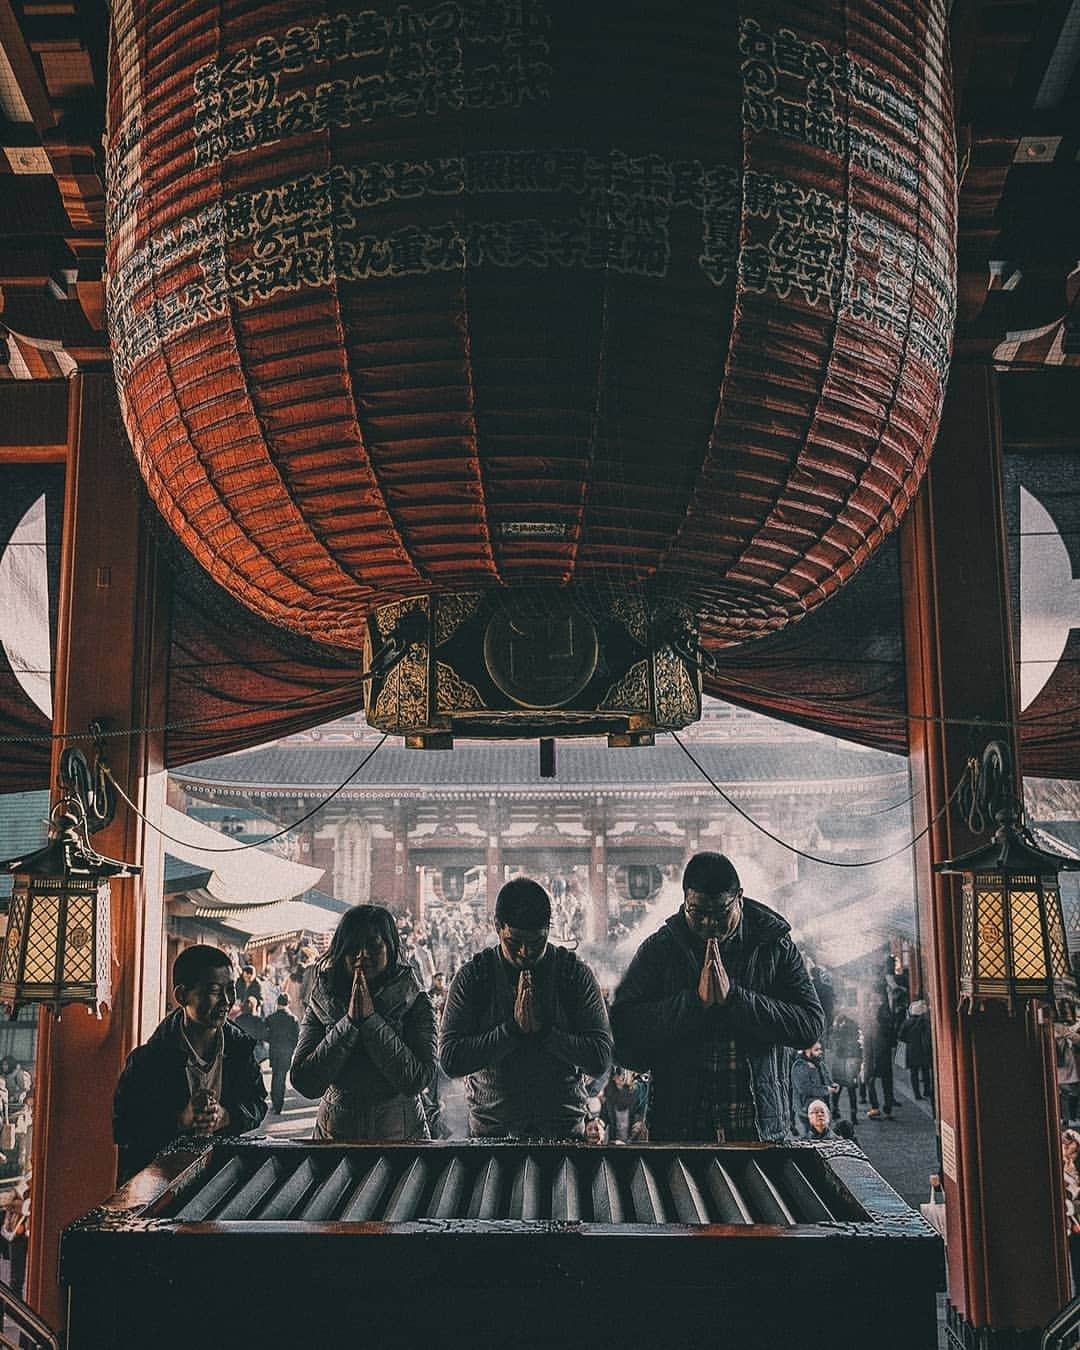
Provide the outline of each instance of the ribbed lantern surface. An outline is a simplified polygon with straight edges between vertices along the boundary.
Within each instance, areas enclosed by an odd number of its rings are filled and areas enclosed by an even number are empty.
[[[117,0],[110,77],[108,294],[114,358],[127,428],[154,501],[211,575],[263,617],[321,641],[357,648],[371,606],[424,591],[544,583],[645,590],[691,602],[713,644],[764,634],[819,603],[856,570],[901,516],[920,480],[937,426],[950,350],[954,288],[954,166],[943,3],[818,3],[472,0],[355,6],[198,0]]]

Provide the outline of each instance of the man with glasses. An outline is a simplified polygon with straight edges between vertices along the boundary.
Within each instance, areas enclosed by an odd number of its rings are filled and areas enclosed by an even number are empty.
[[[790,925],[777,912],[743,895],[737,872],[725,855],[705,851],[691,858],[683,874],[684,905],[640,946],[615,994],[611,1012],[617,1062],[639,1070],[651,1070],[651,1097],[647,1123],[651,1140],[712,1142],[783,1139],[790,1118],[785,1046],[798,1049],[814,1043],[823,1035],[823,1012],[812,981],[790,934]]]
[[[570,951],[547,942],[552,908],[548,894],[537,882],[520,877],[504,885],[497,896],[494,925],[499,945],[485,949],[459,970],[451,985],[442,1022],[440,1056],[443,1071],[450,1077],[465,1077],[471,1137],[574,1138],[584,1137],[587,1095],[583,1077],[599,1078],[610,1068],[612,1040],[604,1001],[593,972]]]

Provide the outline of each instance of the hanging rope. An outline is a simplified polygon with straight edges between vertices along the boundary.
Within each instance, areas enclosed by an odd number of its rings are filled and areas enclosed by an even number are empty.
[[[232,853],[262,847],[288,834],[313,817],[340,794],[358,775],[388,739],[388,734],[384,734],[350,774],[324,798],[300,818],[269,836],[253,842],[225,847],[194,845],[190,841],[178,838],[163,830],[140,810],[115,780],[110,769],[106,766],[104,772],[118,794],[140,820],[164,839],[183,846],[196,848],[203,853]]]
[[[855,862],[848,862],[815,856],[787,842],[773,833],[748,813],[725,792],[675,732],[670,732],[672,738],[721,798],[739,815],[762,834],[786,850],[807,860],[829,866],[848,869],[868,867],[881,864],[906,852],[929,832],[932,827],[940,820],[958,795],[963,784],[968,780],[969,772],[968,768],[942,807],[923,829],[904,845],[879,858]]]
[[[359,697],[365,683],[376,678],[385,678],[422,637],[416,632],[415,613],[403,616],[384,644],[373,655],[368,669],[358,676],[330,689],[279,701],[259,704],[258,712],[305,706],[314,700],[317,707],[324,704],[328,697],[338,698],[354,688]],[[97,743],[106,738],[117,738],[166,732],[227,721],[237,715],[230,711],[201,718],[184,719],[151,726],[104,730],[96,723],[89,734],[66,731],[23,736],[13,735],[0,736],[0,744],[45,743],[92,739]]]
[[[1012,761],[1008,746],[1000,741],[992,741],[987,744],[980,757],[968,759],[969,783],[959,800],[959,805],[967,827],[974,835],[982,834],[994,829],[1005,819],[1016,825],[1024,835],[1030,837],[1027,828],[1023,824],[1023,807],[1016,795],[1012,769]]]

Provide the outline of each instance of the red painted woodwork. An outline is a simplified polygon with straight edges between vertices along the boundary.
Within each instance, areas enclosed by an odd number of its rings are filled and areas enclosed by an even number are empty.
[[[922,475],[939,416],[953,317],[954,170],[942,0],[836,6],[772,3],[668,5],[516,0],[488,5],[378,3],[348,14],[305,4],[132,0],[115,9],[109,105],[108,279],[112,345],[126,423],[151,495],[176,533],[212,576],[262,617],[321,642],[356,649],[371,604],[431,588],[545,582],[650,587],[694,601],[716,646],[772,631],[817,605],[859,568],[902,515]]]
[[[902,531],[914,821],[923,835],[915,845],[920,928],[932,1022],[948,1228],[949,1301],[969,1327],[1027,1331],[1035,1336],[1066,1301],[1069,1289],[1055,1073],[1050,1026],[1029,1013],[1010,1018],[1001,1004],[975,1014],[959,1011],[960,877],[935,876],[930,865],[986,842],[968,831],[959,811],[944,809],[973,749],[971,723],[978,718],[986,725],[985,739],[1007,740],[1016,754],[1016,708],[998,427],[992,375],[984,366],[955,365],[937,453],[925,489]]]
[[[94,836],[94,845],[106,854],[142,865],[142,876],[112,883],[113,990],[111,1007],[99,1020],[80,1007],[65,1010],[61,1020],[45,1009],[40,1012],[35,1101],[32,1213],[26,1298],[53,1327],[64,1322],[57,1280],[57,1252],[61,1229],[108,1193],[114,1184],[116,1155],[111,1136],[112,1095],[127,1053],[153,1030],[162,1013],[164,841],[121,804],[113,823]],[[118,492],[125,461],[112,382],[107,375],[84,374],[70,384],[70,444],[61,575],[57,667],[54,696],[56,727],[86,728],[93,718],[113,727],[161,728],[165,699],[163,638],[167,625],[138,492]],[[161,810],[165,787],[159,730],[108,741],[110,765],[126,793],[150,816]],[[63,741],[52,742],[54,782]]]

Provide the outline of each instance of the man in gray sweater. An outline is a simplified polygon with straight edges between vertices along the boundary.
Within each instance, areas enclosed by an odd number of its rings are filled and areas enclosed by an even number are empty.
[[[584,1136],[586,1097],[583,1075],[598,1079],[611,1064],[612,1039],[603,998],[593,972],[569,950],[548,944],[551,908],[549,895],[537,882],[519,877],[503,886],[497,898],[494,925],[499,945],[482,951],[460,970],[451,985],[442,1022],[440,1053],[442,1068],[449,1077],[465,1077],[470,1131],[472,1137],[572,1138]]]

